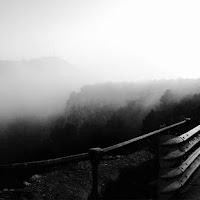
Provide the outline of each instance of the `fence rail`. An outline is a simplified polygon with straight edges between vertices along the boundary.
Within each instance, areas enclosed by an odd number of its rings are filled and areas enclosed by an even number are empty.
[[[103,152],[106,153],[113,150],[118,149],[127,145],[131,144],[135,142],[140,141],[142,140],[158,134],[168,130],[171,129],[172,129],[176,127],[186,123],[187,122],[191,120],[188,118],[185,119],[185,120],[175,124],[165,127],[143,135],[129,140],[115,145],[111,146],[108,147],[103,149]]]
[[[163,186],[160,192],[164,194],[167,193],[172,193],[177,191],[184,187],[188,181],[200,165],[200,149],[199,145],[200,139],[200,125],[183,134],[174,138],[168,140],[161,144],[165,155],[160,158],[172,166],[171,167],[164,169],[167,164],[163,165],[163,168],[165,172],[160,176],[163,181],[161,181],[161,186],[163,183]]]
[[[72,155],[64,157],[60,157],[60,158],[44,160],[40,161],[36,161],[21,163],[17,163],[5,165],[0,165],[0,169],[5,168],[9,169],[10,168],[25,168],[41,166],[48,166],[61,164],[65,164],[73,162],[88,160],[89,158],[88,153],[82,153],[80,154]]]
[[[165,141],[160,144],[161,148],[170,150],[167,155],[162,156],[161,160],[166,162],[170,162],[178,159],[186,154],[190,153],[188,157],[177,167],[171,168],[166,173],[161,175],[162,180],[168,179],[172,179],[169,184],[162,189],[161,193],[166,193],[171,192],[177,190],[181,187],[186,183],[188,179],[199,166],[200,164],[200,148],[193,149],[200,141],[200,135],[198,134],[200,130],[200,126],[198,126],[193,129],[181,135]],[[92,190],[90,195],[87,199],[97,199],[99,195],[98,186],[98,167],[102,159],[103,161],[103,156],[114,150],[116,150],[142,140],[149,138],[153,136],[160,136],[169,131],[175,128],[180,126],[187,125],[191,120],[187,118],[182,121],[151,132],[147,134],[137,137],[121,143],[104,148],[94,148],[90,149],[87,153],[83,153],[54,159],[21,163],[17,163],[6,165],[0,165],[0,169],[26,168],[32,168],[40,166],[47,166],[63,164],[87,160],[90,160],[92,167]],[[178,177],[174,180],[174,179],[175,177]]]

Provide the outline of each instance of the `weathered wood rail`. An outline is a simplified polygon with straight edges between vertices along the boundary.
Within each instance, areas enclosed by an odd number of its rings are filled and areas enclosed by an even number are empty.
[[[200,165],[200,149],[199,145],[200,139],[200,124],[194,128],[180,135],[167,140],[161,143],[161,150],[160,167],[161,165],[160,174],[160,194],[163,198],[171,196],[179,192],[186,187],[189,180]]]
[[[98,186],[98,168],[100,163],[104,156],[114,152],[114,151],[122,148],[129,145],[131,150],[131,145],[149,138],[156,136],[159,140],[159,151],[160,171],[160,177],[159,179],[160,183],[158,198],[163,195],[168,197],[171,196],[180,189],[187,184],[187,181],[192,175],[195,171],[200,165],[200,149],[199,145],[200,137],[200,125],[188,131],[186,127],[190,124],[190,119],[188,118],[183,121],[169,126],[164,127],[160,129],[138,137],[129,140],[115,145],[104,148],[92,148],[86,153],[71,155],[66,157],[62,157],[55,159],[51,159],[40,161],[29,162],[23,163],[18,163],[6,165],[0,165],[0,170],[11,169],[21,169],[39,167],[52,166],[87,160],[90,160],[92,167],[92,189],[91,193],[87,199],[98,199],[99,195]],[[177,136],[173,135],[171,131],[178,127],[183,127],[184,133]]]

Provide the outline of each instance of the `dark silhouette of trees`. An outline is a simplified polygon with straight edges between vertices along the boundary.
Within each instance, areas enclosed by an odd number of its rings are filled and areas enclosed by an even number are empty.
[[[46,120],[42,121],[38,119],[32,119],[24,118],[13,120],[6,124],[1,124],[0,137],[0,155],[2,163],[7,163],[43,159],[79,153],[85,151],[92,147],[104,147],[118,143],[158,129],[164,124],[169,125],[182,120],[187,117],[192,118],[192,124],[196,125],[200,124],[200,119],[199,115],[200,111],[200,91],[195,94],[194,91],[197,91],[198,86],[193,86],[192,92],[188,90],[181,91],[181,85],[177,90],[173,89],[172,84],[167,88],[167,82],[163,81],[161,89],[160,83],[142,84],[124,84],[106,84],[101,87],[101,85],[84,87],[79,93],[73,93],[67,103],[65,115],[52,117]],[[192,88],[183,83],[184,81],[175,81],[175,84],[180,83],[186,88]]]
[[[170,105],[171,105],[175,102],[175,98],[173,92],[169,89],[167,89],[161,97],[160,100],[160,107],[163,108],[170,107]]]
[[[144,118],[143,123],[143,130],[145,133],[157,129],[161,125],[165,123],[166,124],[172,124],[183,120],[188,117],[192,119],[191,123],[192,123],[193,126],[198,125],[200,124],[200,120],[199,116],[200,110],[200,93],[198,94],[190,95],[186,96],[183,98],[178,102],[174,101],[171,92],[167,91],[161,98],[162,98],[160,106],[155,110],[153,110]]]

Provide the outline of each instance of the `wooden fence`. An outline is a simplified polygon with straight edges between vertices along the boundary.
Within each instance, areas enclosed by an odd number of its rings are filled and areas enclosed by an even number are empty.
[[[109,154],[126,146],[130,145],[131,150],[131,145],[141,141],[146,140],[155,136],[157,137],[159,142],[158,147],[158,152],[160,164],[160,175],[159,182],[158,197],[166,197],[173,195],[177,191],[187,184],[188,180],[199,166],[200,164],[200,149],[199,145],[200,137],[199,130],[200,132],[200,125],[188,131],[188,128],[190,123],[190,119],[188,118],[183,121],[160,129],[138,137],[129,140],[106,148],[92,148],[86,153],[68,156],[55,159],[22,163],[18,163],[6,165],[0,165],[0,169],[29,168],[48,166],[52,166],[87,160],[90,160],[92,167],[92,190],[88,198],[89,199],[98,199],[99,195],[98,186],[98,168],[100,163],[104,156]],[[177,130],[175,129],[182,127],[183,133],[172,134],[172,130]]]

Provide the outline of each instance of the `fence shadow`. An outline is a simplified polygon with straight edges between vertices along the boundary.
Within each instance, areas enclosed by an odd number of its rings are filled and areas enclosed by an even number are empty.
[[[102,199],[143,199],[156,198],[157,192],[157,185],[152,183],[158,178],[159,170],[159,168],[154,166],[157,166],[156,160],[152,160],[148,162],[146,162],[135,168],[128,167],[128,166],[121,169],[118,177],[117,180],[113,180],[109,181],[102,192]]]

